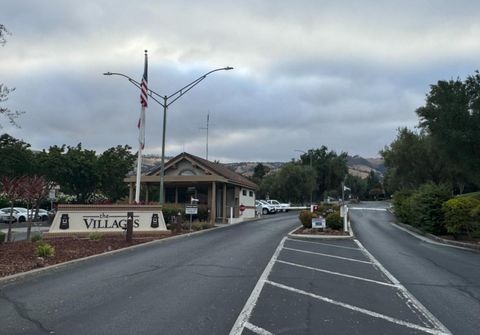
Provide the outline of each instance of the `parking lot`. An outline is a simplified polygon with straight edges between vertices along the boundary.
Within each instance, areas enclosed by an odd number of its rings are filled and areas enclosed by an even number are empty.
[[[311,240],[284,238],[263,273],[238,318],[230,334],[398,334],[451,334],[448,330],[427,310],[356,240]]]

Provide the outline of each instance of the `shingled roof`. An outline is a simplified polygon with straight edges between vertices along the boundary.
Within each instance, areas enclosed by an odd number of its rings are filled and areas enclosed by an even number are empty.
[[[165,165],[165,170],[171,165],[177,162],[182,158],[187,158],[198,163],[214,173],[227,179],[230,183],[254,189],[258,189],[258,185],[253,182],[249,179],[231,170],[222,164],[220,163],[215,163],[191,154],[184,152],[169,160]],[[158,167],[149,171],[148,175],[152,175],[156,173],[161,169]]]

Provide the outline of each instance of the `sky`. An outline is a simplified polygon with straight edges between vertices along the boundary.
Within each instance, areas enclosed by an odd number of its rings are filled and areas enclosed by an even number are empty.
[[[399,127],[415,127],[418,122],[415,109],[423,105],[430,86],[439,80],[464,79],[480,67],[480,1],[408,0],[395,1],[247,0],[240,1],[212,0],[197,1],[49,0],[2,0],[0,7],[0,21],[9,31],[6,44],[0,48],[0,82],[15,90],[1,106],[25,112],[18,120],[21,129],[12,126],[0,115],[1,133],[7,133],[28,143],[36,150],[47,149],[53,145],[78,145],[100,152],[117,145],[130,145],[135,152],[138,147],[137,123],[140,112],[139,89],[120,76],[103,76],[104,71],[119,72],[140,81],[143,73],[144,50],[148,50],[149,70],[148,87],[161,95],[169,95],[211,70],[231,66],[235,70],[214,72],[168,108],[166,127],[166,156],[173,156],[185,151],[205,158],[206,151],[206,120],[209,113],[209,159],[224,162],[255,161],[287,161],[298,158],[301,152],[324,145],[330,150],[366,157],[379,157],[379,151],[395,139]],[[146,114],[146,154],[160,154],[162,145],[163,107],[150,99]]]

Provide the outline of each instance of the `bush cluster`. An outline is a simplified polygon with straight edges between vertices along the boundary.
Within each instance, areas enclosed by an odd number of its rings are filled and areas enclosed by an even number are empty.
[[[343,220],[339,213],[340,212],[332,212],[326,216],[326,224],[327,228],[333,229],[336,230],[341,230],[343,227]]]
[[[50,257],[54,256],[55,250],[53,246],[47,243],[41,243],[37,245],[36,250],[37,256],[42,257]]]
[[[471,237],[480,236],[480,201],[474,197],[465,196],[452,198],[450,190],[447,186],[430,183],[421,186],[416,190],[403,190],[395,193],[393,199],[393,205],[397,218],[402,222],[420,229],[428,233],[440,235],[448,233],[455,236],[464,235]]]
[[[480,235],[480,224],[479,220],[480,208],[480,201],[474,198],[462,197],[454,198],[447,201],[443,205],[444,216],[445,222],[445,227],[447,231],[455,236],[461,235],[465,235],[472,237]]]
[[[316,214],[309,212],[311,211],[306,210],[302,210],[299,214],[299,219],[301,222],[304,228],[310,228],[312,227],[312,223],[311,221],[313,217],[316,217]]]
[[[88,236],[89,240],[94,241],[98,241],[102,239],[103,238],[103,234],[101,232],[93,231],[95,232],[91,232]]]

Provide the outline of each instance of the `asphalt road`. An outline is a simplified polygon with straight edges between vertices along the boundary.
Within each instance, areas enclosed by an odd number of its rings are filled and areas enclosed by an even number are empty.
[[[295,212],[269,216],[265,219],[259,220],[184,238],[148,245],[136,249],[65,266],[58,269],[6,284],[0,284],[0,333],[7,334],[228,334],[256,283],[282,238],[299,223]]]
[[[371,254],[391,273],[439,320],[454,334],[480,334],[480,253],[424,242],[397,228],[391,223],[395,220],[391,213],[384,211],[375,211],[371,208],[386,208],[386,203],[374,202],[355,205],[353,207],[366,209],[355,209],[350,211],[353,226],[356,236]]]

